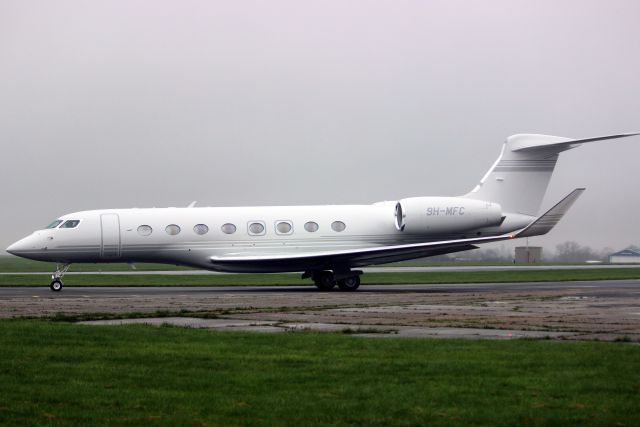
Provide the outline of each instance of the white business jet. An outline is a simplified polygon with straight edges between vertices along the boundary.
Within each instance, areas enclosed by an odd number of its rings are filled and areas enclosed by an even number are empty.
[[[203,207],[171,208],[91,210],[66,215],[6,248],[9,253],[25,258],[58,263],[49,287],[54,291],[62,290],[62,277],[72,263],[135,262],[169,263],[225,272],[304,272],[302,278],[311,278],[319,290],[327,291],[337,286],[344,291],[353,291],[359,288],[361,271],[354,269],[364,266],[438,255],[473,249],[479,244],[546,234],[553,228],[585,189],[577,188],[541,216],[536,216],[560,153],[588,142],[639,135],[635,133],[580,139],[530,134],[513,135],[507,139],[497,160],[473,190],[461,197],[415,197],[363,205],[242,207]]]

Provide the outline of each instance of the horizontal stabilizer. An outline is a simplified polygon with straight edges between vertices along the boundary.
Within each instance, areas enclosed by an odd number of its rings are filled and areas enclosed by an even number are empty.
[[[511,151],[516,152],[522,152],[553,149],[556,153],[579,145],[583,143],[606,140],[622,138],[640,135],[640,133],[625,133],[596,137],[577,139],[573,139],[560,137],[556,137],[544,135],[531,135],[527,134],[519,135],[515,135],[509,138],[511,141]]]
[[[579,188],[574,190],[557,204],[518,233],[514,235],[514,238],[537,236],[546,234],[561,220],[564,215],[585,190],[584,188]]]

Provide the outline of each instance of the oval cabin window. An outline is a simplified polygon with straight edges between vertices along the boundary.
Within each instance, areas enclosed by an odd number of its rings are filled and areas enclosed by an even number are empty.
[[[259,235],[264,234],[265,228],[263,224],[259,222],[251,222],[248,227],[249,233],[249,234],[254,235]]]
[[[203,224],[198,224],[193,227],[194,232],[199,235],[203,235],[208,233],[209,229],[209,228],[207,225]]]
[[[171,224],[167,226],[166,226],[165,230],[168,235],[175,235],[179,234],[181,230],[179,226],[175,224]]]
[[[221,226],[221,231],[226,234],[232,234],[236,232],[236,227],[235,225],[230,223],[227,223]]]
[[[316,232],[319,228],[319,226],[316,222],[310,221],[306,223],[305,222],[304,229],[308,232]]]
[[[148,225],[140,225],[137,229],[138,234],[142,236],[148,236],[152,234],[152,227]]]
[[[337,232],[341,232],[345,230],[346,228],[346,226],[344,222],[340,221],[334,221],[331,225],[332,230],[336,231]]]
[[[286,221],[281,221],[276,224],[276,232],[279,234],[290,234],[292,231],[292,225],[290,222]]]

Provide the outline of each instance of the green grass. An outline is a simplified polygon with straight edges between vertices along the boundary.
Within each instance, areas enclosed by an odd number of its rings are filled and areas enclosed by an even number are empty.
[[[49,273],[55,271],[55,263],[29,260],[13,256],[0,256],[0,272],[45,272]],[[416,260],[414,261],[406,261],[382,265],[392,267],[436,267],[440,266],[445,267],[468,266],[512,266],[515,264],[508,262],[483,263],[481,262],[437,262],[426,260]],[[106,272],[115,271],[130,271],[133,269],[131,265],[126,263],[102,263],[98,264],[73,264],[73,271],[80,272],[95,272],[102,271]],[[192,268],[167,264],[145,263],[134,263],[135,270],[144,271],[164,271],[189,270]],[[558,263],[549,263],[544,265],[567,265]]]
[[[56,264],[48,262],[36,261],[21,258],[14,256],[0,256],[0,272],[42,272],[51,273],[55,270]],[[102,263],[98,264],[73,264],[73,271],[79,272],[116,271],[132,271],[132,265],[125,263]],[[190,268],[166,264],[142,263],[135,263],[135,270],[148,271],[183,270],[190,270]]]
[[[405,273],[368,273],[362,276],[362,284],[406,284],[419,283],[428,284],[451,283],[495,283],[588,280],[640,279],[640,268],[627,268],[623,269],[587,269],[565,270],[503,271]],[[79,275],[66,275],[64,279],[65,286],[222,286],[245,285],[309,285],[311,280],[302,280],[298,274],[244,274],[222,275],[117,275]],[[40,275],[0,275],[0,286],[47,286],[50,280],[48,274]]]
[[[106,275],[65,275],[64,280],[64,286],[201,286],[266,285],[296,285],[311,284],[310,280],[301,280],[298,274],[281,274],[273,275],[259,274],[215,275]],[[48,286],[50,279],[50,275],[0,275],[0,287],[7,286]]]
[[[361,338],[335,334],[302,333],[258,334],[138,326],[118,327],[93,327],[38,321],[0,321],[0,424],[7,425],[436,425],[640,425],[640,346],[624,343],[560,343],[548,341],[485,341]]]

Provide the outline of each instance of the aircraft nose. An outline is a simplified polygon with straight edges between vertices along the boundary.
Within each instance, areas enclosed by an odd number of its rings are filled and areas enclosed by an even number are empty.
[[[25,239],[22,239],[16,242],[15,242],[9,246],[6,250],[9,253],[15,255],[20,255],[26,248]]]
[[[7,252],[14,255],[23,257],[27,254],[32,253],[37,249],[38,245],[37,246],[38,240],[34,232],[34,234],[26,237],[17,241],[11,245],[6,249]]]
[[[45,261],[49,261],[50,255],[44,240],[40,232],[34,232],[33,234],[15,242],[5,250],[9,253],[24,258]]]

